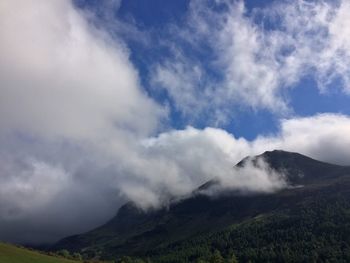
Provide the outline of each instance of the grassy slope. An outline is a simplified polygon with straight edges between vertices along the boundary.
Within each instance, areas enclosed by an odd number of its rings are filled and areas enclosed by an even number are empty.
[[[61,258],[50,256],[33,251],[24,248],[20,248],[13,245],[2,243],[0,243],[0,263],[73,263],[78,261],[69,260]]]

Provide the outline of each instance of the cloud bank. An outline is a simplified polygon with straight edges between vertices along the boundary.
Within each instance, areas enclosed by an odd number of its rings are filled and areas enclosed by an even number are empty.
[[[44,241],[76,231],[81,231],[90,227],[112,215],[120,202],[117,196],[117,184],[113,178],[119,168],[111,168],[118,165],[117,159],[126,159],[139,139],[150,134],[157,129],[158,122],[164,114],[164,110],[148,97],[140,86],[137,72],[129,59],[129,52],[122,40],[110,37],[107,33],[97,28],[86,19],[87,15],[76,9],[69,0],[39,1],[19,1],[2,1],[0,5],[0,36],[2,40],[0,44],[0,139],[1,209],[0,217],[1,225],[0,238]],[[78,218],[87,220],[77,227]]]
[[[252,141],[236,137],[223,129],[215,128],[196,129],[190,126],[182,130],[161,130],[167,111],[145,93],[140,84],[138,73],[129,59],[129,51],[122,39],[110,35],[91,24],[84,13],[80,11],[68,0],[15,0],[0,3],[0,136],[0,239],[21,242],[51,242],[64,236],[85,231],[109,219],[123,202],[130,199],[143,208],[156,207],[169,201],[170,197],[186,195],[211,178],[219,178],[232,188],[256,191],[272,191],[283,186],[283,182],[262,169],[238,172],[232,169],[233,165],[248,155],[259,154],[265,150],[282,149],[300,152],[322,160],[345,164],[350,164],[349,145],[350,117],[338,114],[324,114],[308,117],[283,119],[278,133],[259,137]],[[270,61],[271,57],[262,57],[258,64],[254,52],[260,48],[261,37],[255,26],[245,17],[243,4],[236,3],[220,23],[218,34],[227,26],[227,30],[246,30],[242,40],[229,40],[232,49],[227,56],[237,52],[244,58],[235,58],[235,64],[244,59],[253,68],[254,76],[246,76],[244,67],[237,73],[227,74],[227,85],[239,79],[242,90],[233,85],[232,94],[228,85],[218,91],[211,85],[196,102],[192,96],[200,94],[190,86],[182,86],[183,90],[177,101],[183,102],[180,108],[196,109],[198,102],[203,108],[211,98],[219,120],[227,118],[220,105],[226,105],[231,100],[247,100],[244,95],[254,91],[253,105],[284,105],[283,100],[274,96],[278,86],[265,71],[272,70],[264,61]],[[179,74],[169,81],[163,67],[154,70],[162,78],[176,95],[180,87],[171,86],[173,81],[182,81],[178,77],[187,74],[188,68],[183,66],[180,61],[178,65],[168,64],[177,69]],[[191,68],[194,72],[186,81],[210,84],[199,65]],[[264,84],[259,92],[252,88],[257,82]],[[240,53],[237,45],[246,46],[250,51]],[[202,23],[201,34],[207,34],[207,23]],[[224,66],[230,61],[217,60]],[[183,54],[179,53],[178,58],[187,59]],[[231,65],[226,65],[227,72],[231,71]],[[221,104],[222,96],[228,98]]]
[[[250,189],[255,191],[272,189],[284,182],[276,183],[276,176],[269,181],[269,170],[262,164],[260,170],[267,171],[259,178],[253,169],[248,169],[238,172],[232,167],[238,162],[247,156],[252,156],[260,154],[268,150],[282,149],[287,151],[298,152],[322,161],[346,165],[350,165],[350,154],[348,150],[350,142],[347,135],[350,130],[350,118],[344,115],[330,114],[322,114],[314,116],[281,120],[279,133],[271,135],[261,136],[252,141],[241,138],[237,138],[223,129],[214,128],[196,129],[190,126],[184,130],[176,130],[164,133],[156,137],[148,139],[143,143],[146,148],[146,156],[165,162],[168,169],[166,175],[161,174],[165,181],[169,181],[171,186],[176,187],[168,178],[183,178],[177,182],[182,188],[191,185],[191,189],[212,178],[217,178],[233,187]]]

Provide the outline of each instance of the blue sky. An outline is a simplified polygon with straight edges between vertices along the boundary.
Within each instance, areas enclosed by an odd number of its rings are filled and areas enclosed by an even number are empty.
[[[196,9],[199,5],[210,15],[228,17],[234,15],[227,12],[227,8],[233,8],[240,1],[228,1],[217,4],[213,1],[176,1],[162,1],[158,0],[142,1],[131,0],[118,2],[111,17],[111,10],[108,10],[108,16],[100,13],[104,4],[100,1],[78,0],[79,7],[86,8],[100,15],[100,19],[95,20],[95,22],[113,32],[124,40],[130,51],[130,58],[140,75],[142,86],[152,98],[169,109],[169,116],[168,125],[176,129],[182,129],[189,125],[199,128],[210,126],[223,128],[239,137],[251,140],[260,135],[264,135],[276,132],[279,127],[279,120],[283,118],[310,116],[323,112],[350,114],[349,95],[343,92],[342,80],[337,75],[328,89],[321,92],[315,79],[315,71],[306,67],[302,69],[309,72],[299,74],[291,84],[279,83],[284,88],[276,87],[289,109],[281,113],[280,109],[273,109],[269,106],[263,105],[252,105],[248,103],[229,103],[213,107],[208,111],[223,110],[219,107],[225,107],[225,121],[217,121],[217,116],[209,117],[210,113],[203,111],[196,113],[199,117],[184,112],[166,87],[158,87],[167,84],[161,84],[153,82],[155,66],[174,60],[178,51],[183,57],[181,62],[189,66],[200,65],[204,79],[191,84],[197,86],[195,89],[199,92],[211,85],[223,86],[222,79],[225,74],[225,67],[212,65],[214,60],[223,55],[214,52],[226,52],[225,50],[215,51],[209,42],[208,36],[197,36],[202,43],[193,45],[187,37],[180,36],[181,32],[185,32],[190,35],[197,33],[191,16],[198,15]],[[281,27],[280,21],[275,21],[267,14],[261,14],[272,7],[278,6],[275,1],[264,1],[248,0],[243,2],[245,10],[242,15],[258,28],[264,25],[266,32]],[[131,27],[140,34],[130,37],[130,32],[112,28],[113,20],[120,22]],[[205,22],[208,27],[217,27],[215,20],[207,19]],[[281,1],[286,5],[291,5],[289,1]],[[277,32],[286,33],[283,29]],[[253,92],[250,96],[257,96]],[[300,12],[300,16],[306,15]],[[196,21],[201,24],[204,21]]]

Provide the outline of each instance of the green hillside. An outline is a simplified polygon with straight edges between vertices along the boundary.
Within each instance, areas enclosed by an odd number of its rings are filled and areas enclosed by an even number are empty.
[[[0,263],[76,263],[79,261],[75,261],[57,257],[47,255],[34,251],[23,248],[17,247],[13,245],[2,243],[0,243]]]
[[[315,262],[350,262],[350,167],[340,166],[324,163],[299,154],[280,151],[265,152],[262,156],[274,170],[284,171],[291,187],[269,194],[259,194],[228,192],[216,197],[211,197],[199,192],[188,198],[172,204],[168,208],[152,211],[142,211],[131,204],[127,204],[120,208],[116,216],[104,225],[87,233],[65,238],[52,247],[52,251],[63,249],[105,259],[117,259],[127,255],[135,258],[150,259],[153,263],[224,262]],[[215,181],[204,185],[201,190],[215,185]],[[119,262],[133,262],[130,260],[123,260]],[[238,166],[244,165],[245,159]]]
[[[292,209],[287,209],[258,216],[252,219],[245,220],[241,223],[235,224],[221,231],[210,233],[204,233],[192,238],[165,246],[159,246],[146,252],[144,257],[150,257],[153,263],[170,262],[174,263],[195,262],[214,262],[212,258],[215,251],[220,253],[224,259],[230,259],[234,254],[237,262],[277,262],[281,263],[288,262],[340,262],[345,263],[350,261],[350,208],[349,197],[341,194],[335,194],[328,198],[321,195],[314,198],[309,198]]]

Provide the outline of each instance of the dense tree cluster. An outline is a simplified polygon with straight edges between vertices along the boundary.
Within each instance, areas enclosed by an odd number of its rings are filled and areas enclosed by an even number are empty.
[[[262,214],[225,228],[220,231],[202,233],[178,242],[160,243],[152,249],[134,253],[129,256],[123,256],[111,255],[116,263],[160,263],[164,262],[175,263],[230,263],[287,262],[330,262],[350,262],[350,189],[348,194],[339,194],[312,196],[307,197],[293,207],[286,206],[283,210],[273,211],[267,214]],[[71,254],[66,250],[61,250],[56,253],[67,258],[81,259],[80,253]],[[100,251],[90,251],[91,255],[83,254],[83,258],[97,259],[104,254]]]
[[[147,257],[151,258],[152,262],[195,262],[199,263],[252,262],[350,262],[350,203],[340,195],[330,199],[324,198],[308,199],[293,209],[256,217],[219,232],[201,235],[191,239],[147,252]]]

